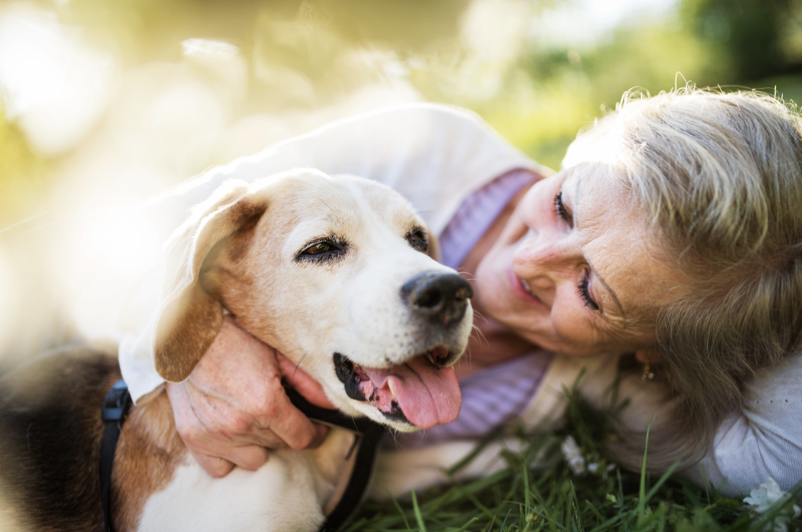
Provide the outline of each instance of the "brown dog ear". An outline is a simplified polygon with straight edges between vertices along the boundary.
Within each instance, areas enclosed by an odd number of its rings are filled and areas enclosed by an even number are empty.
[[[249,224],[255,224],[267,208],[266,195],[249,194],[249,187],[242,181],[227,181],[217,189],[210,198],[196,207],[187,221],[172,234],[166,245],[167,250],[162,301],[157,316],[154,344],[154,357],[156,370],[167,381],[180,382],[188,377],[218,334],[223,322],[223,308],[219,299],[205,291],[200,281],[205,259],[216,244]]]

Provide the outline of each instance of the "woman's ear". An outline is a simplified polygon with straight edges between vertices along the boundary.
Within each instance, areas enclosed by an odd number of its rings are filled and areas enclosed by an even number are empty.
[[[255,225],[267,208],[266,194],[254,194],[243,181],[227,181],[206,201],[197,206],[188,220],[173,233],[166,245],[167,251],[162,301],[156,316],[156,332],[153,346],[156,371],[167,381],[180,382],[188,377],[218,334],[223,320],[223,305],[214,295],[204,290],[201,281],[202,274],[210,265],[203,265],[213,248],[223,240],[250,224]]]
[[[639,350],[635,352],[635,357],[637,361],[643,364],[658,364],[662,362],[662,356],[656,350],[650,349],[644,350]]]

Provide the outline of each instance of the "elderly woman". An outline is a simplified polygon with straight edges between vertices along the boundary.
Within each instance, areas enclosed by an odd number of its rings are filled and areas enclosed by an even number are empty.
[[[771,475],[785,490],[802,478],[802,427],[799,422],[802,332],[802,132],[801,120],[777,99],[756,93],[721,94],[689,89],[624,102],[619,109],[577,137],[556,175],[520,155],[474,115],[456,109],[430,105],[403,106],[346,120],[274,146],[257,155],[211,171],[165,196],[154,208],[180,221],[187,207],[203,199],[226,178],[252,179],[297,166],[317,167],[328,173],[351,173],[382,181],[405,195],[419,209],[441,241],[444,264],[457,268],[473,283],[476,333],[456,369],[463,391],[463,410],[455,423],[401,439],[406,463],[437,461],[433,456],[459,458],[471,439],[513,422],[544,429],[558,422],[564,407],[563,386],[571,387],[584,369],[579,390],[601,408],[619,371],[624,371],[618,398],[634,398],[616,419],[622,438],[613,450],[621,465],[637,467],[642,456],[646,428],[653,415],[647,466],[658,471],[679,460],[688,476],[702,483],[704,477],[730,494],[744,493]],[[228,317],[220,335],[188,381],[166,384],[180,433],[200,464],[213,476],[224,476],[234,465],[254,469],[266,461],[270,446],[312,446],[326,429],[312,424],[290,404],[280,384],[282,374],[314,403],[327,403],[319,388],[277,353],[240,329]],[[154,369],[149,339],[130,334],[121,346],[121,369],[137,403],[146,402],[165,387]],[[393,473],[392,451],[383,470]]]

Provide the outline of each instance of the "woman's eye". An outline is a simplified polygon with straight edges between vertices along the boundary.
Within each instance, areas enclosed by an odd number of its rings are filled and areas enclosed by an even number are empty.
[[[321,242],[308,247],[302,252],[307,255],[316,255],[330,250],[330,246],[325,242]]]
[[[562,190],[554,197],[554,207],[556,215],[565,222],[570,223],[572,222],[572,218],[567,211],[563,202],[562,195]]]
[[[589,291],[589,278],[586,274],[580,281],[578,288],[580,297],[581,297],[585,305],[586,306],[596,311],[600,309],[599,305],[593,300]]]
[[[428,251],[429,244],[428,240],[428,236],[424,230],[419,228],[409,232],[406,236],[406,239],[410,245],[412,247],[418,251],[425,253]]]

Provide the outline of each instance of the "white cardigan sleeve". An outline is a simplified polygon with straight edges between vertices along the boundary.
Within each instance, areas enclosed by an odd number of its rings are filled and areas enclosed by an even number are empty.
[[[728,496],[737,496],[747,494],[771,476],[784,490],[788,490],[802,479],[802,356],[795,356],[784,361],[777,366],[763,370],[746,386],[744,405],[740,412],[726,420],[717,432],[712,449],[699,465],[686,472],[686,476],[700,485],[706,482],[721,488],[722,493]]]
[[[165,239],[187,216],[191,207],[205,199],[226,179],[234,178],[248,182],[293,168],[312,167],[330,174],[352,174],[379,181],[393,188],[410,200],[435,234],[439,234],[468,195],[495,177],[516,168],[529,168],[543,173],[547,172],[510,145],[476,115],[465,110],[434,104],[414,104],[390,108],[340,121],[272,146],[253,156],[241,158],[225,166],[214,168],[193,179],[166,191],[135,214],[133,220],[158,221],[159,233],[148,245],[160,248]],[[119,321],[124,323],[119,352],[121,370],[135,401],[146,401],[161,390],[164,381],[155,370],[149,339],[140,333],[156,305],[159,275],[153,273],[139,287],[119,299],[127,314],[137,314]],[[151,249],[149,255],[160,255]]]
[[[699,485],[712,484],[727,496],[743,496],[771,477],[786,491],[802,480],[802,355],[787,359],[775,367],[762,370],[745,386],[742,410],[723,421],[716,434],[713,446],[701,463],[682,473]],[[596,406],[604,407],[609,399],[605,393],[614,381],[618,365],[615,357],[596,357],[585,359],[557,356],[554,360],[533,401],[522,416],[528,426],[548,429],[561,421],[566,402],[562,387],[570,388],[583,368],[586,372],[581,381],[580,392]],[[659,398],[640,395],[627,409],[627,421],[644,428],[661,403]]]

